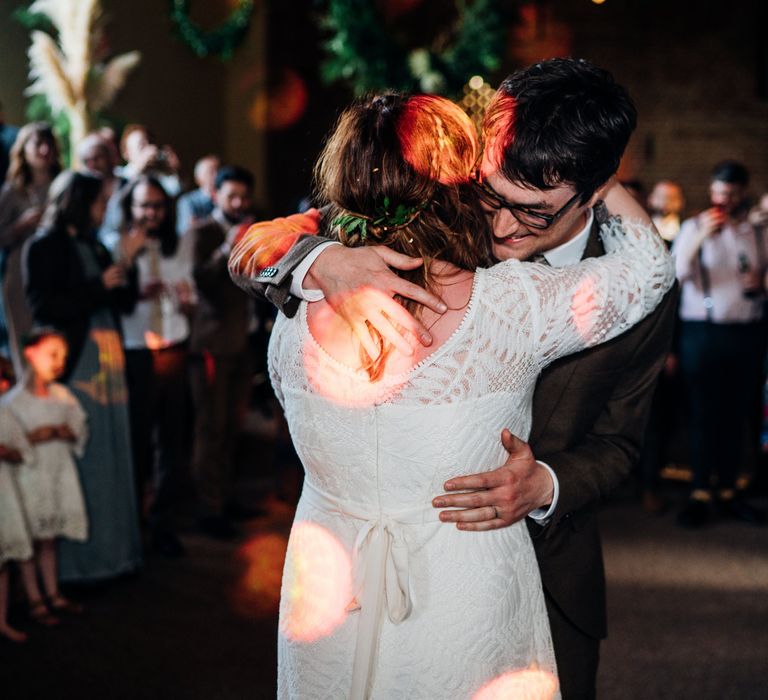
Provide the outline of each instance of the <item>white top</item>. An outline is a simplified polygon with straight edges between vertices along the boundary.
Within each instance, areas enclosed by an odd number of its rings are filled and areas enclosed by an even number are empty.
[[[736,224],[728,222],[719,233],[705,239],[700,243],[701,261],[699,255],[699,243],[701,236],[696,217],[684,222],[672,248],[675,258],[676,274],[681,284],[680,318],[685,321],[707,321],[707,313],[701,267],[702,262],[709,274],[712,309],[712,321],[716,323],[743,323],[756,322],[762,319],[763,297],[749,298],[744,296],[738,268],[740,254],[745,256],[751,269],[761,269],[754,228],[746,221]],[[761,240],[763,248],[763,261],[768,262],[768,237],[763,233]]]
[[[184,341],[188,338],[190,331],[189,321],[181,311],[177,285],[187,285],[189,289],[193,289],[193,282],[189,260],[179,251],[172,257],[163,257],[160,248],[160,242],[155,239],[148,239],[144,251],[137,256],[135,263],[138,269],[138,281],[140,290],[153,280],[158,280],[164,283],[165,289],[157,299],[139,299],[132,313],[122,316],[125,349],[156,349],[171,346]]]
[[[506,673],[535,668],[552,676],[556,670],[536,557],[524,522],[488,532],[465,532],[438,520],[430,501],[449,477],[492,469],[508,457],[498,437],[504,426],[523,439],[529,438],[534,388],[541,370],[557,358],[613,338],[651,313],[674,283],[674,269],[666,246],[651,229],[627,221],[602,227],[606,254],[562,269],[510,260],[476,273],[467,312],[458,328],[444,344],[409,370],[371,383],[364,371],[343,365],[323,350],[310,333],[305,302],[294,319],[279,315],[270,340],[269,372],[307,476],[287,551],[280,611],[278,697],[471,698],[485,684]]]

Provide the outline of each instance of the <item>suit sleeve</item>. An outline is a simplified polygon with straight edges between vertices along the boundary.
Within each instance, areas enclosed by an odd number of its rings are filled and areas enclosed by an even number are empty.
[[[591,429],[580,442],[569,449],[552,453],[535,455],[554,470],[560,485],[560,495],[550,526],[552,532],[557,524],[569,518],[578,511],[596,504],[610,493],[629,473],[639,458],[646,426],[656,384],[672,341],[678,292],[676,287],[667,294],[648,333],[636,349],[627,367]]]
[[[311,210],[305,214],[298,214],[253,225],[234,245],[229,260],[229,274],[235,283],[251,295],[267,299],[288,317],[295,315],[300,300],[290,294],[293,271],[315,247],[328,240],[317,235],[319,227],[319,211]]]
[[[228,273],[227,258],[221,247],[225,239],[209,229],[200,227],[191,229],[184,238],[193,240],[193,260],[192,273],[197,291],[215,305],[220,306],[226,299],[226,288],[230,283],[230,278]]]

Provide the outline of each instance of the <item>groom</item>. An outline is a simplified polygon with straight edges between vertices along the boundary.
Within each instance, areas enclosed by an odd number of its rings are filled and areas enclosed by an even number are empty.
[[[437,508],[460,508],[441,513],[441,519],[468,530],[494,529],[527,518],[540,567],[564,700],[594,699],[600,640],[606,636],[605,581],[596,514],[597,503],[625,477],[637,460],[654,386],[671,340],[677,295],[673,290],[653,314],[625,334],[605,344],[559,360],[542,373],[534,397],[532,429],[528,445],[506,432],[501,436],[510,458],[494,471],[451,479],[432,504]],[[552,59],[520,71],[504,81],[484,121],[485,154],[477,178],[478,189],[494,230],[494,254],[498,259],[543,260],[556,267],[603,254],[597,227],[606,215],[604,206],[597,205],[598,191],[615,174],[637,117],[627,92],[607,73],[581,60]],[[414,319],[404,319],[402,308],[390,299],[397,293],[444,312],[441,300],[395,275],[389,267],[407,269],[420,263],[382,247],[345,248],[313,236],[302,237],[285,256],[244,283],[293,316],[300,296],[311,300],[323,297],[356,328],[381,318],[382,309],[427,345],[431,342],[427,330]],[[407,342],[389,327],[377,327],[385,337],[407,351]],[[374,294],[353,293],[364,287]]]

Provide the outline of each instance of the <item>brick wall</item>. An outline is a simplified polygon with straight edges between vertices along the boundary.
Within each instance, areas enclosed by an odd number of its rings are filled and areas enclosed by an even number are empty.
[[[761,0],[732,0],[728,2],[693,2],[689,0],[608,0],[600,7],[586,0],[548,3],[550,21],[570,27],[572,52],[612,71],[618,80],[628,87],[639,109],[639,124],[622,165],[622,177],[638,177],[649,189],[657,179],[669,178],[681,181],[687,196],[689,213],[706,207],[708,175],[716,161],[733,157],[743,161],[751,170],[753,195],[768,191],[768,69],[768,4]]]

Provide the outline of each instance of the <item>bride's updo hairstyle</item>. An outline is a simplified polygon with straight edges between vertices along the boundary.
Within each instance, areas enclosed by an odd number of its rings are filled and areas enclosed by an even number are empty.
[[[324,220],[334,222],[329,233],[348,246],[385,245],[400,253],[423,258],[423,265],[414,271],[396,272],[409,280],[434,292],[437,285],[429,271],[432,260],[444,260],[468,271],[491,264],[491,235],[488,222],[471,187],[470,176],[481,152],[475,127],[461,108],[444,98],[432,95],[407,96],[395,93],[385,93],[358,101],[344,111],[326,143],[315,168],[315,183],[318,199],[330,209]],[[389,347],[378,337],[382,351],[376,361],[364,356],[363,363],[373,380],[380,376]],[[411,300],[397,298],[411,313],[420,314],[420,306]]]

